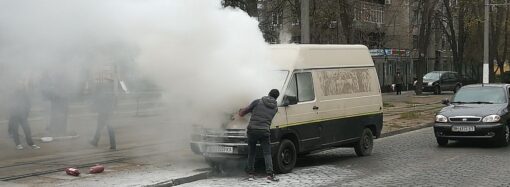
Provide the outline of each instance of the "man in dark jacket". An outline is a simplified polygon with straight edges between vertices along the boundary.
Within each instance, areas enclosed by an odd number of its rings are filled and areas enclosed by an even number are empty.
[[[242,117],[248,113],[252,113],[247,129],[248,143],[248,161],[246,169],[249,175],[249,180],[254,180],[254,166],[256,154],[256,145],[258,141],[262,149],[265,162],[267,176],[267,180],[272,181],[278,181],[274,174],[272,160],[270,142],[270,129],[271,123],[274,117],[278,110],[277,103],[276,99],[279,97],[279,92],[277,89],[273,89],[269,92],[269,96],[265,96],[260,99],[255,100],[247,107],[239,111],[239,115]]]
[[[93,104],[95,109],[98,114],[97,122],[97,126],[95,134],[93,138],[89,143],[97,148],[100,137],[102,128],[103,129],[106,127],[108,131],[110,142],[110,150],[116,150],[116,145],[115,134],[114,129],[111,124],[111,117],[113,113],[115,105],[115,100],[116,100],[114,92],[114,88],[115,80],[107,78],[103,78],[98,82],[97,82],[95,94],[93,99],[94,99]]]
[[[395,90],[397,95],[401,95],[401,92],[403,84],[404,80],[403,82],[403,78],[400,73],[401,72],[397,72],[397,73],[394,78]]]
[[[28,123],[28,119],[31,107],[30,98],[27,86],[23,83],[19,83],[16,88],[13,92],[9,101],[9,118],[8,127],[9,133],[13,138],[15,142],[17,150],[23,149],[19,137],[18,130],[21,125],[24,132],[27,144],[33,149],[39,149],[40,147],[34,144],[32,138],[31,131],[30,127]]]

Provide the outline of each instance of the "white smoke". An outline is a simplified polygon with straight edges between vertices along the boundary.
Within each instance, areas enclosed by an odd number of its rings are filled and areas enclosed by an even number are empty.
[[[61,72],[62,77],[71,81],[72,88],[80,90],[77,84],[81,77],[80,70],[91,69],[98,64],[135,62],[140,74],[156,82],[165,92],[165,98],[172,108],[169,112],[181,116],[183,120],[174,123],[192,124],[196,123],[218,125],[223,121],[226,113],[230,113],[248,104],[252,100],[267,94],[273,87],[268,45],[264,40],[258,26],[258,22],[241,10],[229,8],[222,8],[220,0],[72,0],[18,0],[14,1],[2,0],[0,5],[0,78],[2,83],[13,82],[19,71],[30,71],[40,75],[47,70]]]

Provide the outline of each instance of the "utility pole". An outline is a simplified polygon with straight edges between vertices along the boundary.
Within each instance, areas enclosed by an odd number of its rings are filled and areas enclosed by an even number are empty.
[[[485,0],[485,8],[484,35],[484,49],[483,68],[483,82],[481,83],[489,83],[489,15],[489,9],[491,5],[490,4],[490,0]]]
[[[310,25],[309,8],[310,0],[301,0],[301,43],[304,44],[309,44],[310,42]]]

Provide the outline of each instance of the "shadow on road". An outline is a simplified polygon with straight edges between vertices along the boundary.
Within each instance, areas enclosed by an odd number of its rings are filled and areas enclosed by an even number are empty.
[[[505,147],[496,145],[494,142],[487,140],[464,140],[458,141],[460,140],[454,141],[450,140],[449,144],[443,147],[439,147],[442,148],[482,148],[487,149],[502,148],[507,148]]]
[[[332,164],[337,162],[349,160],[357,157],[352,149],[347,149],[341,148],[339,149],[335,149],[313,154],[306,155],[298,157],[294,170],[298,170],[302,168],[324,165]],[[218,168],[214,168],[211,177],[225,178],[236,177],[246,177],[245,169],[246,165],[246,159],[233,159],[235,160],[230,160],[223,163]],[[265,175],[265,164],[263,159],[257,159],[255,166],[257,176],[261,176]],[[352,153],[349,151],[352,150]]]

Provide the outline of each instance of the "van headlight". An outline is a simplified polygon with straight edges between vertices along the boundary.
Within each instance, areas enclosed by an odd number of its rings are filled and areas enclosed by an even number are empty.
[[[435,120],[435,122],[441,123],[445,123],[449,121],[448,120],[447,117],[446,117],[442,115],[436,115]]]
[[[485,117],[484,117],[482,121],[485,122],[489,123],[492,122],[497,122],[502,118],[498,115],[490,115]]]

